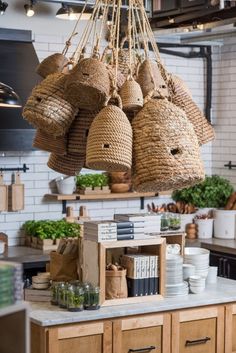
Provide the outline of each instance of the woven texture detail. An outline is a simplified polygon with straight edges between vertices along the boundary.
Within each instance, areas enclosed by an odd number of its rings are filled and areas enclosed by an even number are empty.
[[[173,74],[170,74],[170,76],[173,81],[175,87],[181,87],[182,90],[192,98],[192,94],[190,89],[183,79],[177,75]]]
[[[47,164],[49,168],[57,172],[65,175],[72,176],[79,174],[79,173],[84,166],[85,159],[86,158],[82,156],[80,157],[76,156],[65,155],[67,156],[58,155],[51,153]]]
[[[48,133],[50,133],[56,136],[65,135],[69,128],[77,112],[77,108],[64,99],[64,90],[66,75],[62,74],[51,74],[37,86],[33,90],[23,110],[23,117],[34,126]]]
[[[142,108],[143,104],[143,96],[142,91],[140,86],[136,81],[132,79],[128,79],[123,85],[121,88],[119,93],[122,101],[123,109],[123,110],[128,111],[140,110]]]
[[[73,122],[69,131],[68,138],[68,153],[72,155],[79,155],[86,156],[86,146],[89,129],[93,120],[98,113],[98,111],[97,111],[80,110],[78,114]]]
[[[130,63],[129,50],[127,49],[123,49],[123,48],[119,50],[118,57],[118,66],[121,73],[126,77],[128,76],[130,69],[129,67]],[[131,74],[133,75],[135,74],[136,64],[135,57],[135,53],[136,52],[132,51],[131,56]]]
[[[67,141],[65,136],[63,136],[55,137],[42,131],[39,129],[37,129],[34,139],[33,143],[33,147],[34,147],[41,150],[54,153],[61,155],[65,155],[67,152]]]
[[[48,75],[56,73],[62,73],[60,72],[67,73],[68,73],[68,66],[66,66],[68,63],[68,59],[63,55],[59,53],[54,53],[56,54],[51,55],[43,60],[38,66],[36,69],[36,71],[41,77],[46,78]]]
[[[175,105],[183,110],[186,114],[190,122],[192,123],[200,145],[206,144],[215,138],[214,129],[204,116],[196,104],[189,95],[184,86],[175,80],[170,80],[172,91],[172,101]]]
[[[86,166],[92,169],[110,171],[126,171],[131,168],[132,158],[132,129],[129,120],[121,109],[113,105],[109,105],[101,110],[94,120],[90,128],[87,142],[86,161]]]
[[[151,61],[147,59],[140,66],[138,72],[137,81],[140,85],[143,93],[143,96],[146,97],[150,91],[155,91],[154,96],[157,97],[168,97],[169,95],[168,87],[163,78],[156,62]]]
[[[167,100],[150,100],[136,116],[132,123],[134,137],[133,148],[133,180],[135,190],[143,192],[148,191],[157,191],[183,188],[201,182],[204,178],[203,164],[200,158],[200,151],[196,135],[192,125],[187,118],[183,111]]]
[[[109,73],[104,63],[96,59],[91,58],[87,58],[80,61],[74,68],[68,76],[66,87],[66,94],[79,108],[83,109],[92,110],[101,109],[104,105],[108,98],[110,91],[110,82]]]

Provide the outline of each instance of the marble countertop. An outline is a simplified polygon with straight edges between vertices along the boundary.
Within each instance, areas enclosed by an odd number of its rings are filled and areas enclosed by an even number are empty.
[[[12,247],[8,247],[7,252],[3,254],[0,255],[0,260],[9,261],[19,262],[21,263],[42,262],[46,262],[50,260],[49,255],[49,253],[46,253],[41,250],[23,246],[14,246]]]
[[[30,303],[30,317],[32,322],[42,326],[49,326],[85,322],[104,319],[112,319],[126,316],[142,314],[155,313],[166,311],[172,311],[178,309],[184,309],[209,305],[220,304],[232,302],[236,302],[236,281],[223,278],[218,278],[217,283],[215,284],[208,285],[203,293],[199,294],[190,294],[183,299],[183,297],[168,298],[160,300],[141,304],[134,304],[104,307],[95,311],[85,311],[74,313],[61,309],[48,303]]]
[[[209,249],[209,250],[223,252],[228,254],[232,254],[236,255],[236,240],[234,239],[231,240],[227,239],[222,239],[212,238],[210,239],[202,239],[201,242],[201,247]]]

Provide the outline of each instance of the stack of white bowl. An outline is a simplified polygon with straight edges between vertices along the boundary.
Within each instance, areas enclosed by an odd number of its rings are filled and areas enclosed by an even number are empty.
[[[206,278],[208,274],[209,264],[209,254],[210,254],[209,250],[203,248],[193,247],[187,247],[185,248],[184,257],[184,263],[194,265],[195,267],[195,275],[197,275]]]
[[[183,258],[179,255],[167,254],[166,261],[166,292],[165,296],[167,297],[184,296],[188,294],[188,283],[183,281]]]
[[[205,288],[205,283],[206,279],[205,278],[200,276],[194,275],[189,277],[189,281],[190,291],[195,294],[197,294],[203,292]]]
[[[184,280],[188,280],[190,276],[196,275],[195,274],[195,266],[190,264],[183,264],[183,278]]]

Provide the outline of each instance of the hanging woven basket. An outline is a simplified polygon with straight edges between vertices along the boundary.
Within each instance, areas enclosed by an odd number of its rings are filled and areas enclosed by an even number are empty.
[[[140,85],[143,93],[143,96],[146,97],[149,93],[150,91],[154,91],[154,97],[168,97],[169,95],[168,87],[162,76],[157,63],[146,59],[140,66],[138,70],[137,81]]]
[[[49,168],[59,173],[70,176],[74,176],[78,174],[84,166],[85,158],[84,156],[78,157],[80,156],[76,156],[66,155],[67,156],[58,155],[51,153],[47,164]]]
[[[125,111],[136,111],[141,109],[143,105],[143,96],[141,88],[139,84],[131,77],[129,77],[125,83],[124,83],[119,92],[122,102],[124,112]]]
[[[118,53],[118,66],[119,70],[125,77],[126,78],[130,72],[130,60],[129,49],[125,49],[121,48]],[[133,50],[131,53],[131,74],[133,75],[135,74],[136,66],[135,53]]]
[[[114,86],[116,71],[114,67],[110,65],[108,65],[107,68],[109,73],[110,79],[110,92],[112,92]],[[117,90],[121,90],[120,89],[125,82],[126,80],[125,76],[118,70],[117,75],[116,82],[117,86]]]
[[[92,110],[101,109],[104,105],[108,98],[110,91],[110,84],[109,73],[104,63],[97,59],[91,58],[87,58],[79,61],[79,62],[74,68],[68,76],[66,87],[66,95],[72,99],[79,108],[83,109]]]
[[[144,108],[137,114],[132,123],[134,137],[133,146],[133,181],[135,190],[142,192],[155,192],[163,190],[171,190],[190,186],[200,182],[204,179],[204,174],[203,165],[200,156],[200,151],[196,135],[192,125],[187,118],[184,112],[169,101],[161,99],[157,100],[152,99],[144,105]]]
[[[78,114],[72,124],[68,134],[68,153],[72,155],[78,155],[85,156],[86,154],[86,144],[90,126],[95,117],[98,113],[98,111],[97,111],[80,110]]]
[[[33,147],[34,147],[41,150],[54,153],[60,155],[66,155],[67,151],[67,141],[65,136],[63,136],[55,137],[50,134],[44,133],[46,132],[39,130],[41,129],[37,129],[34,139],[33,143]]]
[[[188,92],[186,92],[186,88],[181,84],[175,80],[170,79],[170,86],[172,101],[175,105],[183,110],[186,114],[189,120],[193,125],[196,134],[198,139],[199,145],[202,145],[207,143],[214,139],[215,137],[214,129],[204,116],[196,104],[192,99]]]
[[[65,56],[59,53],[54,53],[56,54],[51,55],[43,60],[38,66],[36,69],[36,71],[41,77],[46,78],[48,75],[56,73],[68,73],[69,71],[68,67],[67,65],[69,61],[68,60]]]
[[[131,168],[132,158],[132,129],[129,121],[125,114],[121,109],[121,101],[119,101],[119,107],[113,105],[109,105],[102,109],[93,122],[90,128],[87,142],[86,159],[86,164],[89,168],[97,170],[114,171],[126,171]]]
[[[23,110],[23,117],[35,127],[41,129],[41,130],[56,136],[65,135],[69,128],[77,112],[77,108],[67,101],[64,97],[64,90],[66,75],[62,74],[51,74],[37,86],[33,90]]]
[[[189,87],[188,86],[182,78],[177,75],[173,74],[170,74],[170,78],[172,79],[174,86],[175,87],[181,87],[182,90],[192,98],[192,94]]]

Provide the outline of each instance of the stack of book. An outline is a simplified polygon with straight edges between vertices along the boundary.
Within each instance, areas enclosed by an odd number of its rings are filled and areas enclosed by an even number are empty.
[[[115,221],[127,223],[127,232],[122,234],[129,234],[129,232],[131,232],[130,234],[133,234],[133,239],[142,239],[146,238],[151,234],[160,234],[161,222],[161,215],[140,213],[141,214],[115,214],[114,217]],[[128,228],[128,223],[130,223],[130,225]],[[132,228],[132,230],[129,229]]]
[[[158,255],[138,254],[128,254],[122,256],[121,262],[123,267],[127,269],[127,276],[128,296],[131,297],[151,295],[156,295],[159,291],[159,286],[158,263]]]
[[[84,239],[98,242],[109,241],[116,241],[117,239],[117,227],[116,222],[110,221],[87,221],[89,222],[84,222]]]

